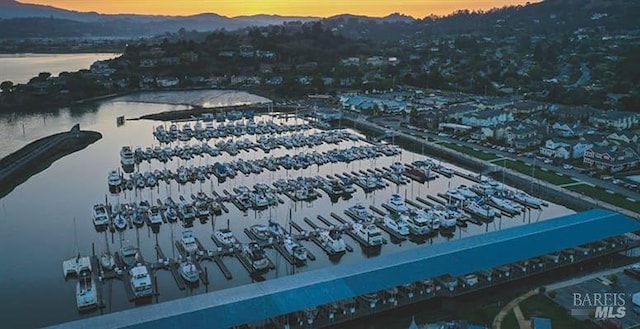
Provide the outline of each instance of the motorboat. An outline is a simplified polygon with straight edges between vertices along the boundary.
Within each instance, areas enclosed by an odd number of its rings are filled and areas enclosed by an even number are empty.
[[[118,212],[113,219],[113,224],[116,229],[120,231],[122,231],[126,229],[128,224],[124,217],[124,215],[120,212]]]
[[[323,230],[319,232],[318,239],[322,245],[334,253],[343,253],[346,249],[346,245],[343,239],[341,234],[338,230],[334,229],[328,230]]]
[[[532,196],[522,191],[518,191],[512,195],[512,198],[516,201],[528,207],[537,208],[537,209],[541,208],[543,202],[539,199]]]
[[[150,210],[150,212],[149,221],[150,225],[161,225],[163,221],[162,219],[161,208],[158,206],[152,206]]]
[[[208,203],[207,202],[198,200],[199,201],[196,201],[194,206],[196,211],[199,218],[204,220],[208,219],[211,214]]]
[[[493,220],[497,214],[496,210],[488,205],[484,204],[474,201],[473,201],[466,205],[465,210],[471,214],[486,220]]]
[[[521,205],[515,202],[514,201],[498,195],[493,195],[489,197],[489,202],[495,207],[510,214],[514,215],[519,213],[523,210]]]
[[[143,298],[151,296],[153,293],[153,288],[150,275],[147,267],[143,264],[138,263],[129,270],[129,275],[130,285],[134,294],[136,298]]]
[[[191,255],[192,253],[196,253],[198,250],[198,246],[197,244],[192,230],[185,230],[182,232],[182,236],[179,243],[182,247],[187,255]]]
[[[479,196],[468,187],[464,186],[460,186],[458,189],[458,192],[466,199],[473,199]]]
[[[462,215],[461,211],[457,208],[449,205],[449,206],[436,205],[429,211],[438,217],[440,221],[441,228],[448,229],[455,227],[459,219],[462,219]]]
[[[270,264],[267,258],[263,249],[255,242],[252,242],[246,245],[244,245],[242,253],[246,259],[250,262],[250,264],[254,270],[258,271],[267,270]]]
[[[121,159],[121,164],[124,166],[131,166],[135,165],[134,153],[131,147],[132,146],[123,146],[121,149],[120,153]]]
[[[130,267],[134,265],[136,262],[136,258],[138,258],[138,249],[135,247],[130,245],[126,245],[121,248],[120,253],[121,258],[125,265]]]
[[[178,216],[183,222],[187,223],[192,222],[195,218],[196,215],[195,210],[193,204],[185,201],[184,201],[179,204],[178,209]]]
[[[115,170],[111,170],[108,176],[108,185],[110,193],[115,194],[120,192],[121,190],[122,180],[121,175]]]
[[[305,247],[304,247],[289,236],[286,236],[284,240],[284,249],[296,260],[301,262],[305,262],[307,258],[307,251]]]
[[[97,291],[95,282],[92,278],[90,270],[83,270],[80,274],[76,286],[76,294],[77,310],[82,311],[89,310],[97,307],[98,305]]]
[[[218,229],[220,230],[215,230],[211,237],[217,244],[223,247],[230,247],[234,245],[238,242],[236,238],[234,236],[231,230],[227,229]]]
[[[92,212],[93,222],[96,227],[106,226],[109,222],[109,217],[108,210],[107,206],[101,203],[93,206]]]
[[[460,193],[459,189],[455,188],[454,188],[447,190],[448,191],[444,194],[449,198],[449,200],[453,201],[462,202],[466,200],[467,198],[461,193]]]
[[[348,209],[344,212],[355,220],[360,221],[366,221],[371,219],[371,215],[363,204],[359,203],[355,205],[348,208]]]
[[[179,271],[181,276],[186,282],[191,283],[197,283],[199,279],[199,272],[197,268],[193,262],[189,260],[186,261],[181,263]]]
[[[391,197],[389,202],[388,205],[390,209],[391,210],[397,213],[407,213],[409,209],[408,208],[405,204],[401,195],[400,194],[394,193]]]
[[[138,205],[135,211],[135,215],[133,217],[133,222],[136,227],[141,227],[145,222],[149,222],[150,212],[150,206],[148,202],[149,201],[141,201]]]
[[[409,234],[409,228],[405,219],[406,216],[397,214],[391,215],[385,215],[383,218],[383,222],[386,227],[390,230],[400,235],[404,236]]]
[[[372,223],[353,223],[353,229],[356,235],[366,243],[368,247],[381,246],[384,242],[382,235],[382,231],[378,227]]]
[[[115,260],[112,254],[106,251],[100,256],[99,261],[100,259],[100,264],[104,270],[112,270],[115,266]]]
[[[283,229],[280,224],[271,220],[268,220],[268,228],[271,235],[276,238],[280,238],[284,236],[285,234],[284,230]]]
[[[427,214],[424,210],[420,210],[412,211],[407,218],[407,223],[410,233],[414,235],[423,236],[429,234],[431,230],[429,223],[429,219]]]
[[[250,227],[250,232],[254,235],[256,239],[263,240],[268,240],[271,235],[270,232],[269,228],[265,225],[261,224],[255,224]]]
[[[167,221],[172,222],[176,222],[178,218],[178,214],[174,207],[172,206],[167,206],[165,212],[164,210],[164,215]]]
[[[390,167],[392,170],[398,173],[400,173],[404,172],[406,168],[404,164],[400,162],[394,162]]]
[[[255,209],[263,209],[268,207],[269,205],[269,201],[265,194],[263,193],[251,193],[251,200],[252,204]]]

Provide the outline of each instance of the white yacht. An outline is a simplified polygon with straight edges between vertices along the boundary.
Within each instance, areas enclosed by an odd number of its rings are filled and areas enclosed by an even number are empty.
[[[383,245],[384,241],[382,235],[382,231],[378,227],[372,223],[356,223],[353,225],[353,229],[356,235],[366,242],[367,245],[371,247]]]
[[[120,175],[116,170],[111,170],[108,176],[108,183],[109,191],[113,194],[119,193],[121,190],[122,179]]]
[[[341,253],[346,251],[346,245],[339,231],[334,229],[329,230],[323,230],[319,232],[318,239],[321,243],[323,245],[327,248],[334,253]]]
[[[181,276],[186,282],[191,283],[197,283],[199,279],[199,272],[196,266],[190,261],[188,260],[180,264],[180,268],[179,271]]]
[[[135,164],[134,153],[131,147],[132,146],[123,146],[120,152],[121,160],[121,164],[125,166],[132,166]]]
[[[304,247],[289,236],[287,236],[284,240],[284,247],[287,252],[296,260],[301,262],[305,262],[307,258],[307,251],[305,247]]]
[[[184,230],[181,238],[180,243],[184,250],[187,255],[189,255],[198,251],[198,247],[196,243],[194,235],[192,230]]]
[[[103,268],[105,270],[112,270],[115,266],[115,260],[112,254],[106,251],[99,257],[100,264]]]
[[[269,262],[265,255],[264,251],[257,243],[253,242],[246,245],[244,245],[242,252],[244,256],[250,263],[254,270],[260,271],[269,268]]]
[[[93,206],[92,213],[93,221],[95,226],[98,227],[107,225],[109,222],[109,216],[107,208],[108,207],[101,203]]]
[[[172,222],[176,222],[178,218],[178,214],[174,207],[172,206],[167,206],[166,211],[165,209],[164,215],[167,221]]]
[[[121,258],[124,263],[127,267],[130,267],[134,265],[138,256],[138,249],[135,247],[130,245],[126,245],[121,248],[120,253]]]
[[[365,221],[369,220],[371,216],[366,208],[363,204],[359,203],[355,205],[348,208],[345,212],[356,220],[361,221]]]
[[[421,236],[429,234],[431,231],[427,214],[424,210],[417,210],[410,213],[407,219],[408,228],[411,234]]]
[[[474,192],[468,187],[464,186],[460,186],[458,189],[458,191],[461,195],[467,199],[472,199],[477,197],[478,195]]]
[[[76,285],[76,298],[77,306],[78,310],[82,311],[92,309],[97,307],[98,303],[96,285],[94,280],[92,280],[91,272],[88,270],[82,270],[78,278],[78,281]]]
[[[113,219],[113,224],[116,229],[120,231],[122,231],[126,229],[128,224],[122,213],[118,212]]]
[[[486,220],[493,220],[497,213],[495,209],[485,204],[481,204],[477,202],[473,201],[468,204],[465,208],[466,211],[474,215]]]
[[[269,220],[268,221],[268,228],[270,233],[273,237],[278,238],[283,237],[285,233],[283,229],[279,223]]]
[[[215,230],[211,237],[216,243],[223,247],[230,247],[237,243],[238,242],[236,238],[234,236],[231,230],[227,229],[218,229],[220,230]]]
[[[394,215],[385,215],[383,219],[385,226],[391,230],[403,236],[409,235],[409,228],[405,219],[406,216],[402,215],[392,214]]]
[[[255,208],[265,208],[269,206],[269,201],[264,193],[251,193],[251,200],[254,207]]]
[[[394,162],[390,167],[392,170],[398,173],[401,173],[405,171],[405,169],[406,169],[404,164],[400,162]]]
[[[452,201],[457,201],[461,202],[466,200],[466,197],[461,193],[459,189],[455,188],[453,188],[448,190],[447,189],[446,196]]]
[[[523,211],[522,206],[515,202],[511,200],[501,196],[495,195],[490,196],[490,200],[496,208],[497,208],[511,214],[517,214]]]
[[[153,289],[150,276],[148,270],[146,266],[142,264],[137,264],[129,270],[129,274],[130,284],[133,292],[136,298],[142,298],[151,296],[153,293]]]
[[[151,225],[158,225],[162,224],[163,221],[160,207],[155,205],[151,207],[150,212],[149,221]]]
[[[393,211],[397,213],[404,213],[408,212],[408,208],[405,204],[402,197],[401,198],[400,194],[394,193],[392,195],[388,205],[391,209]]]
[[[250,231],[257,239],[262,240],[267,240],[270,236],[270,232],[269,228],[265,225],[261,224],[255,224],[250,227]]]
[[[541,200],[530,195],[525,192],[521,191],[517,191],[519,192],[514,193],[512,197],[514,200],[526,206],[534,208],[540,208],[542,205],[542,200]]]

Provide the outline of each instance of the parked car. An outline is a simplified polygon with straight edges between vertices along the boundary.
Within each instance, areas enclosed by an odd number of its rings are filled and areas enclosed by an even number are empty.
[[[573,166],[569,164],[564,164],[563,167],[565,170],[569,170],[573,168]]]

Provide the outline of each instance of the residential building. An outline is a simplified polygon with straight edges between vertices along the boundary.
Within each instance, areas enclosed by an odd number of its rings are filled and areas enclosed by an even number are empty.
[[[583,159],[583,163],[589,166],[589,167],[607,171],[612,173],[629,170],[637,168],[640,162],[640,158],[637,151],[633,150],[632,147],[615,145],[611,147],[603,146],[596,146],[585,152]]]
[[[549,139],[540,148],[539,153],[550,158],[569,159],[577,159],[582,158],[587,150],[591,149],[595,145],[585,140],[571,140]]]
[[[628,131],[619,131],[611,134],[607,136],[607,140],[611,141],[615,143],[620,144],[637,143],[640,138],[636,133]]]
[[[502,123],[509,122],[514,120],[514,115],[511,113],[498,110],[490,109],[492,110],[487,110],[469,113],[461,117],[461,124],[477,127],[485,127],[496,126]]]
[[[639,115],[633,112],[623,111],[599,111],[589,116],[589,122],[594,126],[598,128],[609,128],[619,130],[624,130],[629,129],[638,124],[640,121]]]
[[[539,131],[540,128],[531,124],[525,124],[521,123],[516,126],[509,126],[504,129],[504,138],[507,144],[512,147],[519,150],[527,150],[539,146],[542,142],[543,139]]]
[[[505,111],[512,113],[517,116],[526,116],[535,113],[547,110],[548,108],[548,104],[540,102],[530,101],[523,101],[507,105],[504,107]]]

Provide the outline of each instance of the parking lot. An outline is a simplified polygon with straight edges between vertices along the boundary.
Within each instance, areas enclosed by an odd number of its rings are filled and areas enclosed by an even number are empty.
[[[630,328],[640,325],[640,307],[633,304],[631,300],[634,293],[640,292],[640,276],[635,277],[621,271],[615,274],[618,282],[614,282],[606,277],[601,277],[566,287],[555,290],[556,294],[553,300],[564,308],[570,313],[572,309],[589,309],[583,313],[587,316],[574,316],[579,319],[592,318],[596,307],[576,307],[574,304],[574,293],[578,293],[582,298],[582,302],[586,293],[591,296],[595,293],[624,293],[624,305],[626,309],[625,316],[621,318],[612,320],[612,322],[618,323],[621,328]],[[616,314],[617,307],[613,307],[613,314]],[[608,305],[614,303],[610,301]]]

